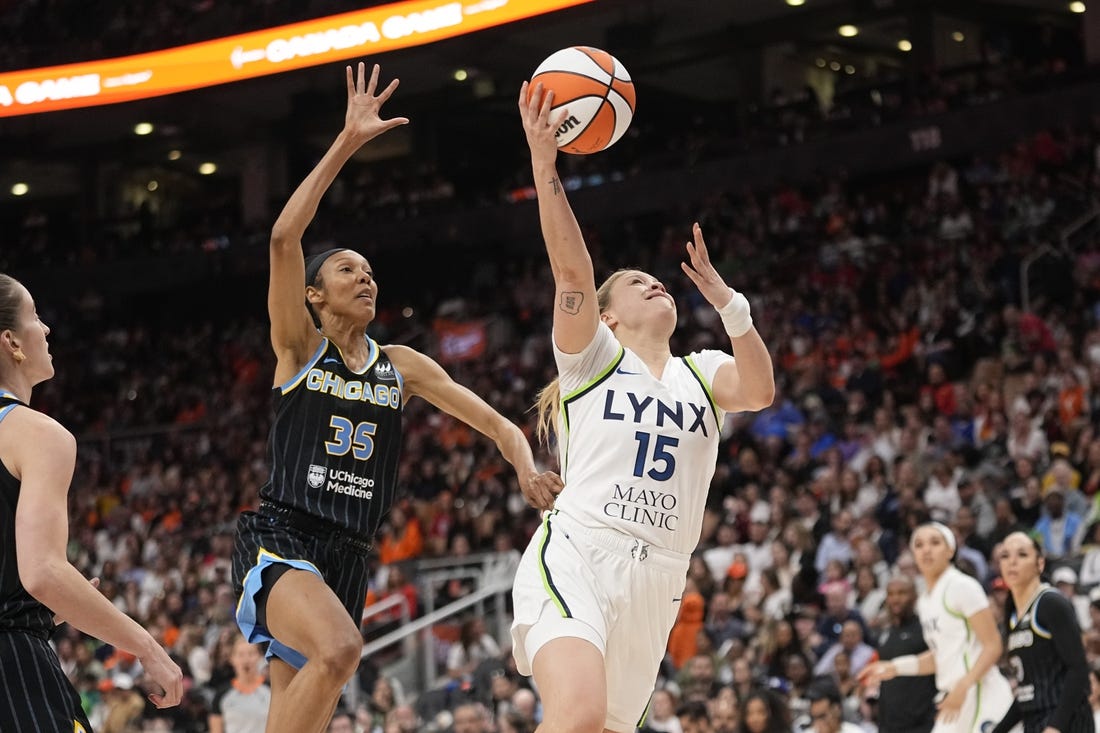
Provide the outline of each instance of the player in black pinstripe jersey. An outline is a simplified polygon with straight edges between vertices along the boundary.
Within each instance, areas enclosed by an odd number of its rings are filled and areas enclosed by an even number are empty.
[[[380,119],[380,108],[397,86],[396,80],[377,93],[378,65],[368,77],[361,62],[356,75],[347,67],[347,109],[344,129],[315,168],[294,192],[273,227],[270,246],[269,312],[272,345],[277,357],[274,380],[275,418],[270,436],[271,478],[260,491],[261,507],[240,517],[234,556],[234,581],[240,596],[236,620],[251,642],[268,641],[272,697],[267,733],[320,731],[329,719],[344,685],[358,667],[362,645],[359,623],[368,586],[367,556],[372,536],[394,502],[401,437],[401,409],[410,397],[419,396],[492,438],[516,471],[524,496],[537,507],[549,509],[562,482],[554,473],[538,473],[525,435],[472,392],[454,382],[435,361],[405,346],[381,346],[364,334],[375,315],[378,288],[368,260],[350,249],[332,249],[305,262],[301,241],[323,195],[345,162],[367,141],[408,121],[404,118]]]
[[[1094,720],[1088,697],[1090,689],[1089,670],[1074,607],[1060,592],[1041,581],[1044,561],[1040,545],[1031,537],[1021,532],[1009,534],[1003,541],[999,559],[1001,573],[1011,592],[1005,608],[1006,652],[1017,682],[1014,701],[1005,718],[994,727],[995,733],[1005,733],[1022,720],[1025,733],[1094,733]]]
[[[182,673],[148,632],[112,605],[67,562],[67,496],[74,469],[76,444],[71,434],[53,419],[27,407],[34,386],[54,376],[54,369],[46,338],[50,330],[38,317],[31,295],[21,283],[0,273],[0,731],[26,733],[91,732],[77,692],[63,674],[57,655],[47,642],[57,618],[139,657],[146,674],[162,688],[150,696],[159,707],[178,705],[182,692]]]

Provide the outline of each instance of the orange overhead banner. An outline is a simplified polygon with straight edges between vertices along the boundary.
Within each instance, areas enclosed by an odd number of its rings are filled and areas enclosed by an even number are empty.
[[[134,56],[4,73],[0,74],[0,117],[101,105],[164,95],[425,44],[584,3],[593,0],[475,0],[447,2],[443,0],[408,0],[400,2]]]

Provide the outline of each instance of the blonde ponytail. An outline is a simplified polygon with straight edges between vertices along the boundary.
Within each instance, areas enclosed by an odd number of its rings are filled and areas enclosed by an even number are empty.
[[[554,378],[538,392],[535,406],[537,413],[536,435],[539,441],[549,446],[551,436],[557,433],[557,423],[558,405],[560,398],[560,388],[558,378]]]

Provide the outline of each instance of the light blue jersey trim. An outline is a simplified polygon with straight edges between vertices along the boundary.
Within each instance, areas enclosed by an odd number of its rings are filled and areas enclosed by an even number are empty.
[[[296,375],[278,388],[282,394],[285,394],[296,386],[316,363],[326,349],[329,342],[325,337],[315,352],[303,367]]]
[[[364,367],[360,370],[351,369],[348,365],[348,369],[357,375],[362,375],[368,372],[369,369],[373,367],[380,353],[380,349],[375,341],[364,333],[364,337],[369,349],[368,358]],[[335,346],[346,366],[348,363],[338,345]]]
[[[11,412],[11,410],[19,405],[12,404],[14,405],[9,405],[0,409],[0,421],[2,421],[7,414]]]

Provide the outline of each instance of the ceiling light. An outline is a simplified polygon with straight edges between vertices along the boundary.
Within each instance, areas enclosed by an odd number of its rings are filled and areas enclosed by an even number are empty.
[[[859,31],[857,27],[849,24],[845,24],[840,26],[836,31],[843,37],[853,37],[858,35]]]
[[[837,61],[833,61],[829,63],[829,68],[834,71],[839,71],[841,68],[841,64]]]
[[[856,70],[854,66],[849,64],[850,65],[845,65],[844,70],[846,74],[851,75],[855,74]]]
[[[146,187],[148,191],[153,192],[159,188],[159,183],[155,180],[150,180]]]
[[[818,68],[826,68],[827,64],[826,60],[822,58],[817,58],[815,63]]]
[[[805,0],[786,0],[787,5],[794,7],[801,6],[805,4]]]
[[[467,70],[463,69],[457,69],[453,74],[453,78],[457,81],[461,82],[467,80],[468,76]]]
[[[28,185],[23,182],[16,182],[11,188],[11,193],[15,196],[22,196],[28,193],[29,189]]]
[[[1078,1],[1073,2],[1069,3],[1069,10],[1074,13],[1080,14],[1086,12],[1086,3]]]
[[[956,42],[963,42],[965,39],[965,35],[960,31],[956,31],[951,34],[952,40]]]
[[[174,149],[168,152],[167,157],[169,160],[174,161],[180,159],[181,155],[181,151],[177,149]]]
[[[203,162],[198,168],[198,172],[203,175],[211,175],[217,170],[217,166],[212,162]]]
[[[912,51],[912,43],[906,39],[902,39],[897,42],[897,47],[900,51],[907,52]]]
[[[155,127],[149,122],[140,122],[135,125],[133,129],[134,133],[140,136],[148,135],[152,133]]]

